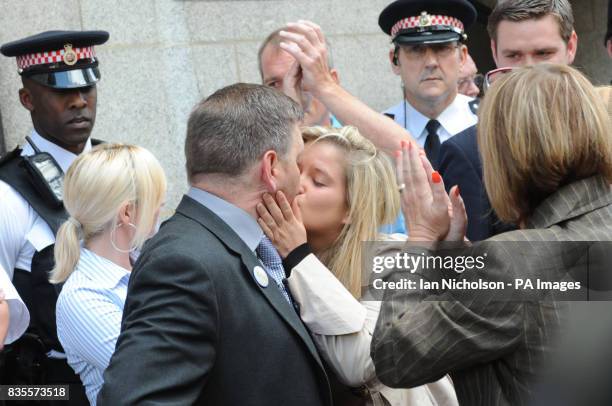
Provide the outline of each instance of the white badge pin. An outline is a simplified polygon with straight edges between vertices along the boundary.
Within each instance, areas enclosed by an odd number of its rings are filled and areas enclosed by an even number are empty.
[[[265,288],[269,285],[269,280],[268,276],[266,272],[263,268],[259,266],[255,266],[253,272],[254,270],[254,275],[256,280],[261,287]]]

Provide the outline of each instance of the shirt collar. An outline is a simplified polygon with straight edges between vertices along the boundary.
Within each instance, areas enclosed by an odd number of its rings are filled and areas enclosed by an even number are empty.
[[[404,103],[406,112],[406,119],[407,125],[411,134],[417,139],[426,137],[426,134],[424,132],[426,126],[430,119],[415,109],[409,102],[405,101]]]
[[[454,101],[437,117],[437,120],[445,131],[452,136],[476,124],[477,124],[477,116],[473,114],[469,107],[469,102],[473,99],[461,94],[457,94]],[[425,128],[430,119],[418,111],[409,103],[406,101],[386,111],[395,114],[395,121],[403,125],[404,115],[404,106],[406,113],[406,122],[409,132],[418,140],[423,139],[427,136]]]
[[[330,123],[332,128],[339,128],[343,127],[343,126],[337,118],[332,114],[330,116]]]
[[[469,107],[469,102],[473,100],[472,98],[458,93],[455,99],[437,118],[438,121],[445,130],[452,135],[457,134],[467,128],[477,124],[477,116],[475,116]]]
[[[33,142],[41,152],[47,152],[56,160],[64,173],[66,173],[69,167],[77,157],[77,155],[64,149],[57,145],[47,140],[38,134],[36,130],[32,129],[31,138]],[[34,154],[34,151],[30,144],[26,141],[22,147],[22,156],[29,156]],[[88,152],[92,147],[90,138],[88,138],[83,152]]]
[[[98,286],[111,289],[119,285],[124,278],[127,281],[131,272],[127,270],[106,258],[103,257],[84,247],[81,247],[78,269],[80,272],[92,281]]]
[[[223,220],[245,243],[254,252],[263,237],[263,231],[254,218],[242,209],[204,190],[195,187],[191,187],[187,195],[210,210]]]

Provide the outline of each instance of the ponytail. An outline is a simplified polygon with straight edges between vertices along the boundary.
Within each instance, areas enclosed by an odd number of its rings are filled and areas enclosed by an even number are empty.
[[[81,225],[75,218],[70,217],[60,228],[57,234],[54,250],[55,262],[55,266],[51,272],[50,282],[55,284],[65,282],[74,270],[80,258],[80,243]]]

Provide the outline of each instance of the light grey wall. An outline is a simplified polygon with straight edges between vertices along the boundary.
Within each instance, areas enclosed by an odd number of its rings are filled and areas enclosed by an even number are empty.
[[[387,59],[388,41],[377,25],[378,14],[389,1],[385,0],[285,0],[281,1],[130,0],[1,0],[0,44],[48,29],[104,29],[111,33],[109,43],[96,48],[102,74],[98,89],[98,114],[93,136],[104,140],[136,143],[151,149],[161,161],[169,177],[170,184],[168,206],[172,207],[186,188],[184,172],[183,143],[187,117],[194,103],[217,89],[238,81],[259,82],[256,56],[259,43],[268,33],[289,21],[305,18],[318,22],[328,35],[333,48],[335,65],[339,69],[342,83],[351,91],[377,109],[388,107],[401,97],[399,82],[391,72]],[[17,95],[20,84],[14,59],[0,57],[0,107],[8,150],[20,143],[32,126],[29,117],[19,103]]]
[[[303,18],[313,20],[321,25],[332,44],[335,64],[345,87],[379,111],[397,102],[401,96],[398,78],[392,74],[387,57],[389,42],[377,25],[378,14],[391,0],[254,0],[250,1],[174,0],[0,0],[0,44],[48,29],[104,29],[112,33],[109,42],[97,48],[103,78],[98,87],[98,115],[93,136],[109,141],[120,141],[140,144],[152,150],[162,163],[169,177],[169,207],[173,207],[186,187],[184,172],[183,142],[187,118],[193,104],[217,89],[238,81],[259,82],[256,57],[259,42],[270,32],[287,22]],[[26,111],[20,106],[17,95],[20,84],[14,59],[0,57],[0,112],[7,150],[20,143],[31,128],[31,123]],[[606,0],[581,0],[576,12],[583,27],[602,27]],[[604,49],[587,51],[587,40],[601,46],[600,28],[592,34],[581,34],[580,63],[586,67],[593,60],[600,61]],[[591,70],[602,81],[610,76],[608,60],[608,65],[601,64]]]

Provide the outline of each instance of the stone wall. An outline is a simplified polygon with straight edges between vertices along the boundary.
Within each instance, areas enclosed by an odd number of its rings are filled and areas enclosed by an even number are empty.
[[[377,25],[378,15],[390,0],[255,0],[249,1],[169,0],[0,0],[0,44],[45,30],[56,29],[104,29],[112,33],[109,42],[97,48],[103,78],[98,87],[98,114],[93,136],[104,140],[136,143],[151,149],[161,161],[169,176],[169,190],[168,207],[173,207],[187,186],[184,171],[183,143],[187,117],[192,107],[197,101],[221,87],[238,81],[259,82],[256,54],[260,41],[270,32],[287,22],[303,18],[313,20],[322,26],[332,45],[335,65],[346,88],[376,109],[381,110],[397,102],[401,96],[398,78],[392,74],[387,57],[390,42]],[[576,12],[581,44],[578,63],[598,82],[607,82],[610,78],[610,63],[606,58],[601,39],[604,29],[605,0],[581,0]],[[19,103],[17,94],[20,84],[14,60],[0,56],[0,113],[7,149],[12,149],[24,139],[31,127],[29,116]]]

